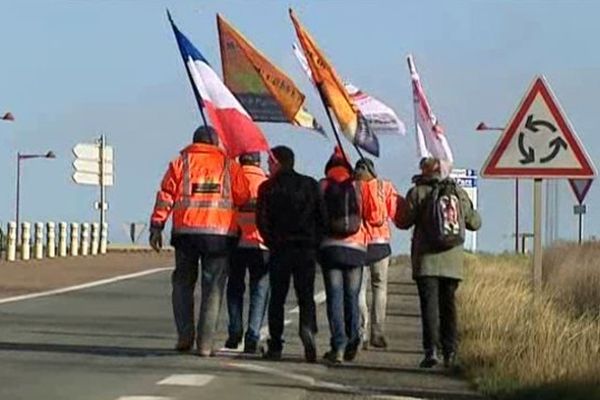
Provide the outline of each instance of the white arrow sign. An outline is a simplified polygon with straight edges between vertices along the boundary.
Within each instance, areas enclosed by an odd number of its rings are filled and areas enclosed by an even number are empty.
[[[72,176],[73,181],[78,184],[93,185],[100,185],[100,177],[97,173],[75,172]],[[113,174],[106,174],[104,177],[104,186],[113,186],[114,182]]]
[[[80,159],[93,160],[100,161],[100,147],[98,144],[78,143],[72,150],[74,155]],[[109,162],[113,161],[113,146],[105,146],[104,153],[104,160]]]
[[[100,165],[99,161],[88,160],[84,159],[77,158],[72,164],[76,172],[81,172],[95,174],[100,174]],[[107,161],[104,165],[104,174],[113,174],[113,164]]]

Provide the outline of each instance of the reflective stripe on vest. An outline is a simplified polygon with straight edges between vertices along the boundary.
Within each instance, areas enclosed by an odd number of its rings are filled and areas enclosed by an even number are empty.
[[[175,227],[171,230],[173,234],[209,234],[231,236],[237,236],[237,231],[234,231],[227,228],[219,228],[197,227]]]
[[[233,203],[230,199],[216,200],[193,200],[188,198],[179,200],[174,204],[174,209],[193,209],[212,208],[233,209]]]
[[[174,203],[172,201],[158,200],[157,198],[154,208],[157,209],[167,209],[173,206]]]

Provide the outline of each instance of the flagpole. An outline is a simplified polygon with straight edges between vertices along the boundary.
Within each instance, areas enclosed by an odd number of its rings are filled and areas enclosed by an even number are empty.
[[[176,34],[176,27],[174,23],[169,10],[167,8],[167,15],[175,36],[177,43],[187,75],[189,80],[196,99],[198,103],[200,112],[204,126],[208,129],[208,125],[206,117],[204,113],[204,106],[202,98],[200,94],[197,89],[185,60],[183,56],[183,53],[179,44],[179,41]]]
[[[415,71],[415,67],[412,60],[412,54],[407,57],[408,68],[409,66],[409,72],[411,75],[411,86],[413,86],[413,117],[415,133],[415,137],[417,141],[418,155],[421,159],[422,155],[420,149],[418,128],[417,113],[417,102],[415,101],[414,88],[414,84],[412,81],[412,75]]]
[[[343,150],[343,146],[336,128],[324,95],[322,89],[321,83],[315,85],[319,94],[324,107],[326,113],[330,122],[335,137],[338,145],[339,146],[345,161],[350,164],[349,160],[348,160],[344,151]]]

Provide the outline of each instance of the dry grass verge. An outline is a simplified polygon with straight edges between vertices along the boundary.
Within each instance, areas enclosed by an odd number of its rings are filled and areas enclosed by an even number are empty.
[[[495,397],[521,399],[600,399],[600,318],[597,313],[574,313],[572,309],[563,307],[566,297],[561,297],[561,305],[547,292],[534,301],[530,288],[530,261],[527,257],[509,256],[467,256],[467,275],[459,293],[459,314],[461,330],[461,358],[467,373],[482,391]],[[600,292],[600,285],[595,289]]]

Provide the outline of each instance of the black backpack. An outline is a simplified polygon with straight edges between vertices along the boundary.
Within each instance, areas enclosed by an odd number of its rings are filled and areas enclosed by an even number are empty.
[[[323,180],[321,184],[323,197],[327,214],[327,229],[329,234],[336,237],[348,237],[358,232],[362,222],[362,218],[361,195],[352,177],[340,182],[330,179]]]
[[[445,180],[432,184],[432,190],[425,203],[425,231],[428,242],[432,244],[435,249],[443,251],[454,247],[463,245],[465,238],[465,225],[464,212],[460,198],[459,189],[456,183],[453,179],[445,179]]]

